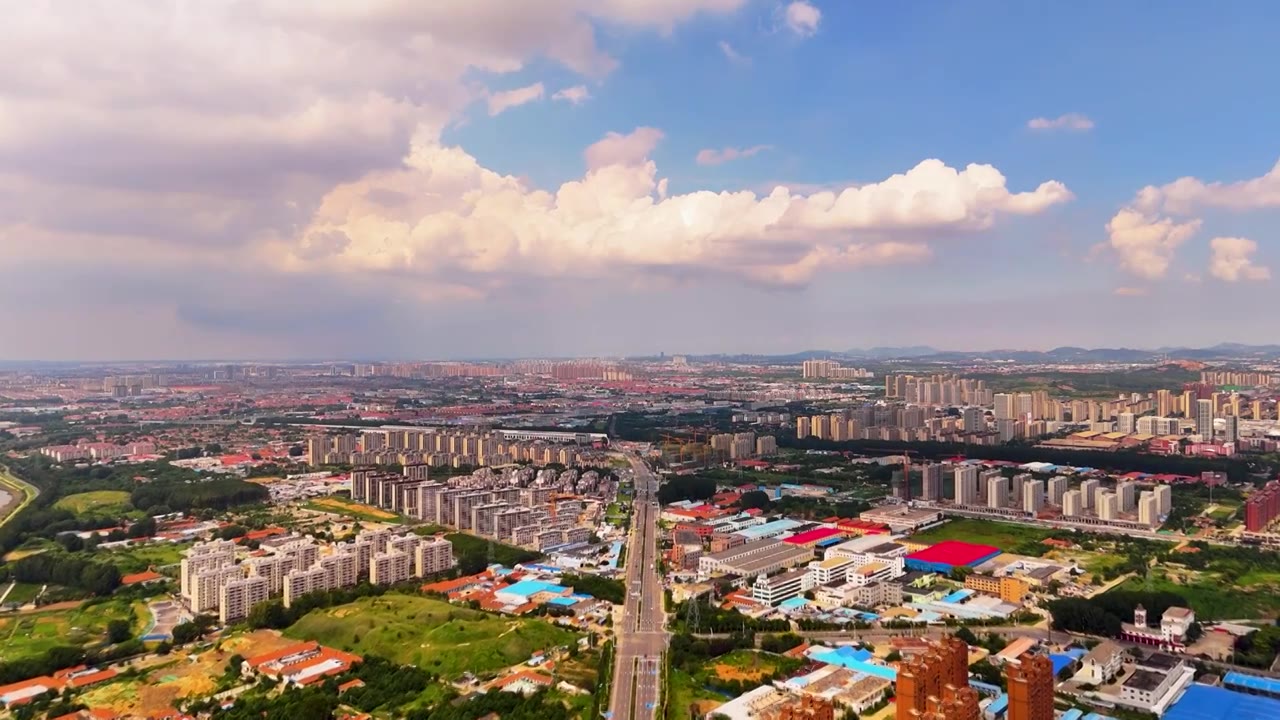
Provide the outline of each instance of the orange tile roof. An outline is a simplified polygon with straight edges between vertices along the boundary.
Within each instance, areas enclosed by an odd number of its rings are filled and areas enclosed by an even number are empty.
[[[318,650],[320,646],[318,642],[312,641],[305,641],[289,645],[271,652],[247,658],[246,661],[251,668],[255,669],[264,664],[278,660],[302,652]]]
[[[337,688],[339,693],[345,692],[347,690],[355,688],[364,687],[365,685],[364,681],[357,678],[341,684]]]
[[[497,687],[506,687],[509,685],[522,680],[527,680],[536,684],[544,686],[549,686],[554,682],[553,678],[543,674],[528,670],[523,670],[505,677],[495,682]]]
[[[152,570],[148,570],[143,572],[126,575],[121,578],[121,585],[131,585],[163,580],[165,576]]]
[[[105,669],[93,672],[75,676],[70,678],[68,684],[73,688],[81,688],[98,683],[107,681],[116,677],[119,673],[113,669]]]

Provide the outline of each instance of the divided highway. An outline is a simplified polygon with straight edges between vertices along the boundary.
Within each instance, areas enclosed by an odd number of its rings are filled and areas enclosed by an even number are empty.
[[[622,620],[616,627],[617,644],[609,712],[610,720],[654,720],[660,704],[662,673],[662,659],[668,643],[663,605],[663,587],[657,571],[657,524],[659,512],[657,504],[657,479],[641,460],[631,455],[630,459],[635,476],[635,489],[631,533],[628,544],[625,581],[627,592]]]

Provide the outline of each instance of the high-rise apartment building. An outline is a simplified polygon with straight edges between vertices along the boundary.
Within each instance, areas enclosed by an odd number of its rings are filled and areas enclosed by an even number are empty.
[[[1097,517],[1103,520],[1115,520],[1119,515],[1119,500],[1116,494],[1110,491],[1102,491],[1097,498]]]
[[[267,578],[260,576],[251,576],[229,580],[220,590],[218,606],[219,619],[224,624],[240,620],[248,616],[250,610],[258,603],[266,601],[270,596]]]
[[[1139,522],[1150,527],[1156,527],[1159,523],[1158,502],[1153,492],[1149,491],[1143,491],[1138,501],[1138,516]]]
[[[1061,504],[1064,517],[1077,517],[1083,515],[1082,491],[1078,489],[1066,491],[1063,496]]]
[[[1224,426],[1223,443],[1236,443],[1239,439],[1239,419],[1238,415],[1229,415],[1224,418]]]
[[[1032,479],[1024,482],[1022,505],[1024,511],[1033,514],[1038,513],[1043,507],[1045,503],[1045,498],[1044,481]]]
[[[976,433],[986,431],[985,413],[982,408],[970,406],[963,409],[961,418],[963,432],[968,433]]]
[[[1196,400],[1195,409],[1195,414],[1196,432],[1204,442],[1212,442],[1214,435],[1214,424],[1215,410],[1214,401],[1210,399]]]
[[[1100,486],[1099,480],[1094,479],[1088,479],[1081,482],[1079,489],[1081,495],[1082,509],[1087,510],[1095,507],[1096,493]]]
[[[998,393],[994,397],[994,416],[997,421],[1014,419],[1017,414],[1017,398],[1014,394]]]
[[[1006,669],[1006,677],[1008,685],[1008,698],[1007,720],[1054,720],[1054,677],[1052,661],[1046,656],[1027,653],[1014,660],[1008,661]]]
[[[957,505],[973,505],[979,503],[979,468],[974,465],[958,465],[954,473],[954,500]]]
[[[1005,508],[1009,503],[1009,480],[1001,475],[988,478],[986,487],[987,493],[987,506],[990,508]]]
[[[235,565],[235,543],[227,539],[196,543],[188,550],[180,563],[180,594],[189,600],[194,592],[194,578],[200,573],[225,567]]]
[[[1155,486],[1153,493],[1157,501],[1157,511],[1160,516],[1166,516],[1172,511],[1172,488],[1168,485],[1162,485]]]
[[[1128,434],[1132,434],[1136,432],[1136,424],[1137,416],[1131,412],[1122,412],[1117,415],[1117,424],[1116,428],[1117,432]]]
[[[1047,502],[1054,506],[1061,507],[1063,503],[1063,498],[1069,488],[1069,479],[1064,476],[1056,476],[1051,478],[1048,484],[1048,493]]]
[[[943,478],[943,466],[938,463],[928,463],[922,466],[922,500],[931,501],[935,501],[940,500],[942,496]]]
[[[1118,501],[1118,509],[1120,513],[1130,513],[1136,508],[1136,485],[1134,482],[1125,480],[1118,483],[1116,487],[1116,493]]]
[[[949,636],[929,647],[927,651],[912,656],[900,665],[896,682],[896,720],[920,720],[936,716],[937,708],[951,705],[958,718],[977,718],[977,696],[969,689],[968,668],[968,646],[961,640],[953,636]],[[944,715],[949,720],[953,715]]]
[[[375,585],[394,584],[408,579],[411,575],[411,557],[406,553],[393,550],[386,552],[378,553],[371,558],[370,573],[370,582]]]

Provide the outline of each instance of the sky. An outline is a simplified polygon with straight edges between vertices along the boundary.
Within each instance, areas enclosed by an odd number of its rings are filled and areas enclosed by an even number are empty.
[[[946,349],[1203,346],[1225,341],[1271,343],[1280,336],[1273,271],[1280,272],[1280,116],[1278,4],[1271,2],[1061,3],[823,0],[376,0],[301,3],[291,0],[51,0],[11,5],[0,28],[0,360],[389,358],[401,359],[789,352],[924,344]]]

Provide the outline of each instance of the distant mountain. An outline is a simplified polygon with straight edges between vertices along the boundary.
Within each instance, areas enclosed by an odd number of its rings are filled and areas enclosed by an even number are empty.
[[[849,357],[881,359],[913,358],[939,354],[941,351],[929,346],[909,346],[905,347],[874,347],[866,349],[854,349],[846,350],[843,354]]]

